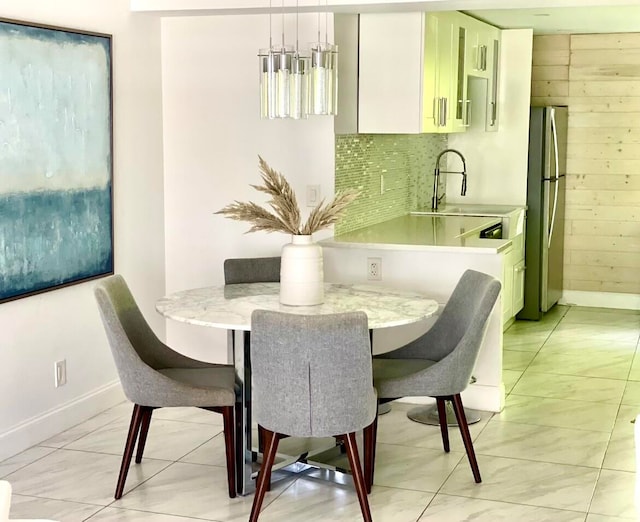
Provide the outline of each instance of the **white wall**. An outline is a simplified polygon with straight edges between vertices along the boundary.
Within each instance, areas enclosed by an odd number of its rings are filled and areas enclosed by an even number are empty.
[[[468,178],[468,187],[466,196],[460,196],[460,176],[447,176],[447,203],[481,203],[526,206],[529,117],[531,82],[532,44],[533,35],[530,29],[502,30],[501,43],[499,97],[499,129],[495,132],[485,132],[481,129],[473,129],[465,133],[449,134],[448,139],[449,146],[462,152],[466,158]]]
[[[99,32],[113,34],[115,241],[115,269],[127,278],[145,314],[156,331],[163,335],[164,322],[153,309],[153,302],[164,293],[164,229],[163,216],[161,87],[159,22],[156,17],[130,13],[128,0],[4,0],[0,5],[0,17],[9,18]],[[93,282],[89,282],[0,305],[0,322],[2,357],[0,370],[0,460],[77,423],[122,399],[113,362],[92,294]],[[54,389],[54,360],[67,360],[68,384]]]
[[[264,203],[267,199],[248,185],[261,183],[257,167],[259,153],[274,168],[284,174],[293,186],[305,211],[305,185],[321,185],[322,196],[333,195],[334,171],[333,117],[317,116],[302,121],[259,119],[258,50],[269,46],[269,16],[263,15],[226,16],[166,18],[162,20],[162,64],[163,86],[166,251],[167,292],[183,289],[223,283],[223,260],[230,257],[279,255],[282,245],[290,240],[285,234],[261,232],[243,235],[250,226],[243,222],[231,221],[213,213],[235,200]],[[167,338],[172,346],[192,356],[214,361],[226,361],[226,332],[167,321]],[[317,39],[317,16],[301,14],[299,40],[302,46]],[[287,43],[295,42],[294,16],[287,15]],[[273,16],[274,41],[280,42],[280,16]],[[329,15],[330,39],[332,29]]]

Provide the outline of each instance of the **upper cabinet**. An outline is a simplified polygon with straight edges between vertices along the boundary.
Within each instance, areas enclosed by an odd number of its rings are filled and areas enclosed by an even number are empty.
[[[358,133],[437,133],[461,132],[471,125],[472,103],[485,104],[486,129],[497,128],[497,69],[499,54],[499,30],[458,12],[440,12],[436,13],[392,13],[360,14],[359,26]],[[471,99],[469,85],[470,77],[484,79],[487,84],[482,99]]]

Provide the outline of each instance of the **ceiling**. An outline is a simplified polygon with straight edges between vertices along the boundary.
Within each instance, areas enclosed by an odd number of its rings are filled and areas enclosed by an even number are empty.
[[[582,33],[601,33],[640,32],[640,5],[621,6],[562,7],[538,8],[525,8],[474,10],[464,10],[469,14],[501,28],[533,28],[535,34]]]

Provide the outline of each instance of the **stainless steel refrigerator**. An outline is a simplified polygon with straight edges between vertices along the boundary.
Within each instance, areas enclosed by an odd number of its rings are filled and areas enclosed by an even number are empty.
[[[551,106],[549,107],[532,107],[530,113],[529,148],[527,190],[527,209],[525,239],[525,274],[524,307],[517,316],[518,319],[539,320],[543,314],[555,305],[561,296],[563,284],[563,257],[564,243],[567,127],[568,111],[566,107]]]

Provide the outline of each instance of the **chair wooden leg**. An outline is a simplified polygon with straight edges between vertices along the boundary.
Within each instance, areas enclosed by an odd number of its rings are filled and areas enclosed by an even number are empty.
[[[135,463],[137,464],[141,463],[147,438],[148,432],[150,425],[152,413],[154,408],[150,407],[142,407],[142,417],[139,436],[138,435],[137,453],[136,451]]]
[[[453,407],[461,433],[468,458],[473,474],[475,482],[480,484],[481,478],[473,446],[473,444],[469,430],[460,394],[455,394],[452,398]]]
[[[364,447],[364,475],[367,493],[371,493],[373,483],[375,463],[375,449],[377,433],[377,414],[370,426],[365,427],[363,431]]]
[[[360,463],[360,460],[356,440],[356,434],[354,432],[344,435],[345,444],[347,449],[347,453],[360,505],[364,522],[371,522],[372,518],[369,505],[366,488],[366,483]]]
[[[257,480],[256,490],[250,515],[249,522],[257,522],[261,508],[267,488],[267,485],[270,480],[271,470],[277,451],[279,439],[278,435],[270,430],[264,429],[265,441],[265,452],[259,474]]]
[[[143,407],[135,403],[133,410],[130,425],[122,459],[120,471],[114,496],[116,500],[121,498],[123,493],[124,488],[135,445],[142,420],[143,414]]]
[[[448,433],[448,425],[446,415],[446,410],[445,399],[441,397],[437,397],[436,399],[439,421],[441,432],[444,450],[446,452],[450,452],[450,447]]]
[[[229,496],[231,498],[236,498],[236,483],[235,460],[235,433],[234,429],[235,425],[234,412],[234,406],[221,407],[221,412],[223,416],[223,431],[225,442],[226,461]]]

